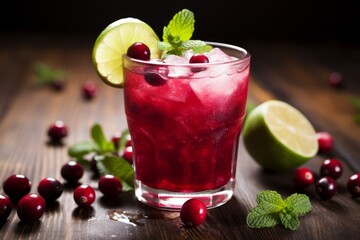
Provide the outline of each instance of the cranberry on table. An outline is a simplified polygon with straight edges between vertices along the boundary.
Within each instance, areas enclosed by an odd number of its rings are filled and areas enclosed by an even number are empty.
[[[358,173],[351,176],[350,176],[347,182],[347,188],[350,194],[355,198],[356,198],[360,197],[360,173]]]
[[[320,172],[321,176],[328,176],[335,180],[339,178],[342,174],[343,169],[342,165],[340,161],[334,158],[330,158],[325,160],[324,161],[320,167]]]
[[[312,172],[308,169],[304,167],[294,170],[293,175],[293,183],[296,188],[302,190],[306,188],[314,183],[314,177]]]
[[[115,196],[122,192],[122,184],[120,180],[115,176],[108,174],[103,176],[102,176],[99,178],[98,185],[100,192],[105,196]]]
[[[206,205],[200,200],[196,199],[188,199],[183,205],[180,210],[180,217],[185,226],[190,227],[197,226],[201,224],[205,221],[207,213]]]
[[[0,195],[0,221],[4,221],[8,218],[11,213],[12,209],[12,204],[9,198],[1,194]]]
[[[125,148],[121,156],[131,164],[133,164],[133,150],[132,146],[129,146]]]
[[[87,99],[91,99],[95,97],[98,93],[98,89],[95,83],[94,82],[89,80],[90,81],[86,81],[83,85],[83,89],[82,87],[84,97]]]
[[[51,140],[56,142],[61,140],[68,135],[68,128],[64,122],[60,120],[57,120],[57,121],[49,126],[47,134],[51,139]]]
[[[61,175],[67,182],[71,183],[75,183],[83,176],[84,170],[82,166],[77,162],[73,160],[70,160],[70,161],[63,165],[61,169]]]
[[[150,60],[150,51],[149,47],[145,44],[140,42],[136,42],[129,47],[127,51],[127,54],[129,57],[141,60],[148,61]]]
[[[48,178],[44,178],[39,182],[38,187],[38,193],[47,201],[53,201],[59,198],[61,195],[63,191],[63,184],[56,179],[51,177],[46,177]]]
[[[38,194],[34,193],[30,193],[21,198],[17,206],[17,214],[21,221],[28,222],[34,222],[38,220],[42,216],[45,211],[45,206],[46,208],[45,200]]]
[[[330,85],[334,87],[335,88],[340,88],[344,87],[344,83],[343,78],[341,73],[337,72],[333,72],[329,75],[329,79],[328,80]]]
[[[3,185],[3,189],[5,193],[9,196],[11,200],[16,201],[17,201],[25,195],[29,193],[31,189],[32,184],[31,183],[27,177],[21,174],[15,174],[10,176],[4,181]]]
[[[52,81],[51,84],[52,88],[56,91],[60,92],[60,91],[64,90],[66,83],[65,85],[65,80],[60,79],[56,79]]]
[[[96,196],[94,189],[90,186],[86,184],[84,184],[79,186],[74,190],[73,195],[74,200],[79,207],[87,207],[91,205],[95,200]]]
[[[126,136],[126,147],[131,146],[132,146],[132,143],[131,136],[132,135],[128,134]]]
[[[111,140],[113,144],[115,149],[117,150],[120,146],[120,142],[122,134],[121,132],[115,132],[112,137]]]
[[[333,147],[333,138],[331,134],[327,132],[317,132],[316,134],[319,146],[319,152],[329,152]]]
[[[323,177],[319,179],[316,184],[315,189],[317,193],[320,197],[323,200],[327,200],[333,197],[335,194],[337,190],[337,185],[335,181],[335,180],[330,177]]]

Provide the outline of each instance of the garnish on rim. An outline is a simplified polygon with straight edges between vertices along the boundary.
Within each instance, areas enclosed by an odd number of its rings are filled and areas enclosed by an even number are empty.
[[[158,43],[158,48],[163,51],[162,58],[166,57],[166,56],[171,54],[180,56],[186,51],[191,49],[196,53],[203,53],[209,51],[212,47],[208,45],[203,41],[199,40],[190,40],[195,29],[194,25],[195,21],[193,12],[187,9],[183,9],[175,15],[169,23],[168,26],[163,28],[163,41]]]

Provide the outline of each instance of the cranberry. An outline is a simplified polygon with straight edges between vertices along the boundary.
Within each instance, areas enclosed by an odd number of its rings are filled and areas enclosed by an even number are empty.
[[[66,125],[63,121],[59,120],[56,121],[51,125],[50,126],[48,129],[48,135],[51,139],[51,140],[56,142],[61,140],[68,135],[68,129]]]
[[[133,164],[133,150],[132,146],[129,146],[125,148],[122,154],[122,157],[126,160],[131,164]]]
[[[209,61],[208,57],[202,54],[196,54],[194,55],[190,58],[189,63],[209,63]]]
[[[19,174],[15,174],[7,178],[3,184],[3,189],[6,194],[14,201],[17,201],[25,195],[29,193],[32,185],[28,178],[26,176]]]
[[[126,136],[126,147],[131,146],[132,146],[132,143],[131,136],[132,135],[128,134]]]
[[[145,81],[149,84],[153,86],[160,86],[165,84],[166,82],[166,81],[159,73],[152,71],[145,71],[144,76]]]
[[[115,132],[112,137],[111,140],[116,150],[118,150],[120,146],[120,142],[122,134],[121,132]]]
[[[17,214],[21,221],[28,222],[34,222],[38,220],[43,214],[46,206],[45,201],[41,196],[35,193],[30,193],[21,198],[17,206]]]
[[[347,188],[349,192],[350,193],[351,193],[354,198],[360,197],[360,173],[358,173],[353,175],[348,179],[347,184]]]
[[[202,54],[196,54],[194,55],[190,58],[189,63],[209,63],[209,61],[208,57]],[[206,68],[196,67],[197,68],[192,68],[191,71],[195,73],[198,72],[206,70]]]
[[[129,57],[141,60],[148,61],[150,60],[150,50],[148,46],[143,43],[139,42],[136,42],[129,47],[127,51],[127,54]]]
[[[336,88],[341,88],[345,85],[344,84],[343,78],[341,73],[337,72],[333,72],[329,75],[329,79],[328,80],[330,85]]]
[[[52,81],[51,84],[52,88],[56,91],[60,92],[60,91],[64,90],[65,86],[65,81],[62,79],[56,79]]]
[[[293,175],[293,182],[296,188],[300,189],[304,189],[314,183],[314,177],[312,172],[308,169],[304,167],[294,170]]]
[[[317,134],[316,134],[319,146],[319,152],[326,152],[330,151],[333,147],[333,139],[332,135],[331,135],[327,132],[317,132]]]
[[[4,221],[8,218],[11,213],[12,209],[12,204],[9,198],[5,196],[0,194],[0,221]]]
[[[180,217],[183,223],[188,227],[197,226],[203,223],[205,220],[207,213],[206,205],[201,201],[197,199],[190,199],[185,202],[181,208],[180,213]]]
[[[122,185],[119,179],[115,176],[108,174],[107,175],[101,176],[98,182],[98,185],[99,189],[103,195],[108,196],[115,196],[122,192]]]
[[[76,161],[70,160],[70,161],[63,165],[61,169],[61,175],[64,179],[70,183],[75,183],[83,176],[84,170],[82,166],[78,163]]]
[[[44,178],[40,181],[37,190],[38,188],[38,193],[47,201],[53,201],[59,198],[61,195],[63,191],[63,185],[57,179],[50,177],[46,177],[48,178]]]
[[[86,207],[90,206],[95,200],[95,196],[96,197],[94,189],[91,186],[84,184],[79,186],[74,190],[73,195],[73,197],[77,205],[81,207]]]
[[[320,172],[321,176],[328,176],[334,179],[335,180],[339,178],[341,176],[343,169],[342,165],[340,161],[334,158],[330,158],[325,160],[320,167]]]
[[[91,99],[95,97],[98,93],[98,89],[95,83],[94,82],[89,80],[90,81],[86,81],[83,85],[83,89],[82,87],[83,92],[83,96],[87,99]]]
[[[337,188],[337,186],[335,180],[330,177],[328,177],[327,176],[319,179],[316,184],[316,191],[322,200],[327,200],[334,196],[336,192]]]

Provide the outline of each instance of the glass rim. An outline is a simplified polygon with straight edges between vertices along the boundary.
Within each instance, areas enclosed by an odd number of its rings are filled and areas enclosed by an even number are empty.
[[[135,63],[144,64],[142,65],[159,66],[172,66],[177,67],[175,66],[184,67],[200,67],[198,66],[207,67],[228,64],[236,64],[243,63],[249,61],[249,60],[251,56],[249,52],[245,49],[241,47],[235,45],[224,43],[205,41],[209,45],[218,47],[222,48],[226,48],[235,51],[244,53],[244,55],[241,59],[236,57],[236,59],[224,62],[208,63],[184,63],[182,64],[170,63],[150,61],[141,60],[133,58],[130,57],[125,54],[124,53],[123,58]]]

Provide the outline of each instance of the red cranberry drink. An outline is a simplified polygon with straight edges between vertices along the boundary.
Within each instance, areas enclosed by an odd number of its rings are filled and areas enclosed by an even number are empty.
[[[230,199],[234,184],[238,141],[245,113],[248,85],[250,56],[245,50],[234,46],[212,43],[213,49],[209,52],[204,54],[210,61],[206,64],[190,64],[189,59],[170,55],[163,63],[155,61],[146,62],[125,57],[124,62],[124,83],[125,107],[129,130],[133,141],[133,152],[136,177],[136,194],[144,202],[161,207],[178,207],[191,196],[201,198],[209,207],[221,204]]]
[[[133,161],[135,173],[135,194],[140,201],[155,207],[169,209],[180,209],[184,202],[191,198],[201,199],[208,208],[215,207],[227,202],[233,194],[235,178],[238,140],[245,115],[249,76],[250,54],[242,48],[227,44],[189,40],[193,30],[193,14],[185,9],[176,14],[168,26],[164,28],[163,41],[156,41],[155,47],[151,42],[139,41],[126,47],[128,53],[123,55],[122,62],[123,78],[111,78],[111,75],[103,75],[105,81],[113,85],[117,84],[124,88],[125,110],[133,147]],[[183,30],[189,26],[191,34],[184,34],[179,29]]]

